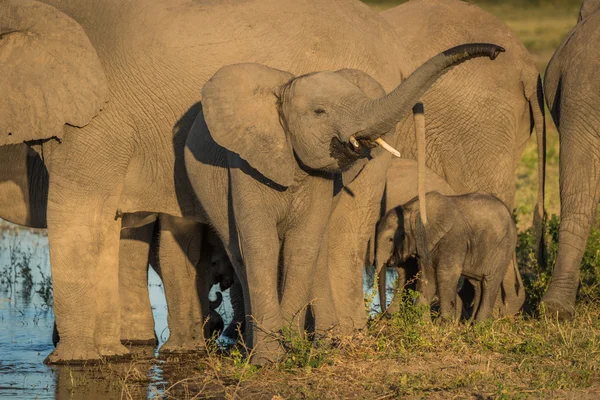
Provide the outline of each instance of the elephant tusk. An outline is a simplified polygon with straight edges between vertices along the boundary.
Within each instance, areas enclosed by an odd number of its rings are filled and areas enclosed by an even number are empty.
[[[355,149],[359,150],[360,145],[356,138],[355,138],[354,135],[350,136],[349,141]]]
[[[399,158],[401,157],[401,153],[394,148],[389,144],[382,139],[383,138],[379,138],[375,140],[376,143],[384,149],[386,150],[395,156]]]

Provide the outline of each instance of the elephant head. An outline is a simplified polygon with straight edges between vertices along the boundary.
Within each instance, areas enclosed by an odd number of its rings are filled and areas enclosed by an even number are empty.
[[[578,17],[578,22],[580,22],[587,17],[600,9],[600,0],[584,0],[580,9]]]
[[[287,72],[256,64],[238,64],[222,67],[202,88],[202,104],[205,124],[216,143],[238,155],[268,180],[282,187],[293,185],[296,165],[304,169],[326,173],[341,172],[350,175],[349,181],[359,172],[366,159],[375,156],[376,146],[380,145],[389,150],[395,151],[382,140],[382,136],[388,135],[432,84],[444,73],[457,64],[473,57],[488,56],[493,59],[505,49],[492,44],[469,44],[447,50],[425,63],[388,95],[373,78],[357,70],[312,73],[296,77]],[[362,164],[355,162],[363,158]]]

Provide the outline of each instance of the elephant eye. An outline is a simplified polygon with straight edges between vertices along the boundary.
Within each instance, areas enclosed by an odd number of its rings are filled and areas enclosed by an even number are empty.
[[[313,110],[314,114],[318,116],[322,116],[322,115],[326,114],[326,110],[325,109],[321,107],[318,107]]]
[[[389,237],[391,238],[388,238],[388,242],[393,242],[394,238],[393,240],[393,237]]]

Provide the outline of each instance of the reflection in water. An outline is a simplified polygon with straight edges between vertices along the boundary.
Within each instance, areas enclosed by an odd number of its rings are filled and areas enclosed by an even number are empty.
[[[126,399],[159,398],[168,386],[163,371],[163,362],[157,357],[157,349],[147,346],[131,346],[132,358],[124,362],[109,362],[87,366],[45,366],[42,361],[53,349],[51,337],[54,320],[52,308],[48,243],[44,232],[10,229],[0,233],[0,398],[65,399],[96,399],[119,398]],[[159,277],[150,269],[148,286],[159,347],[168,339],[167,310],[163,287]],[[379,312],[378,296],[373,295],[373,271],[368,269],[364,276],[366,296],[373,299],[371,313]],[[226,325],[231,321],[233,314],[229,300],[229,294],[226,290],[221,306],[216,310],[221,314]],[[394,271],[388,270],[388,282],[394,282]],[[211,300],[215,299],[216,285],[210,296]]]

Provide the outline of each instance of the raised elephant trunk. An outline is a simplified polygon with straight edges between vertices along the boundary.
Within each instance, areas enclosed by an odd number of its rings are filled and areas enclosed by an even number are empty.
[[[398,122],[402,120],[428,89],[444,74],[457,65],[472,58],[487,56],[491,59],[495,59],[500,52],[505,52],[504,48],[493,44],[476,43],[458,46],[445,51],[430,59],[416,70],[394,90],[385,96],[365,103],[360,112],[364,128],[354,133],[354,137],[374,140],[393,129]]]

